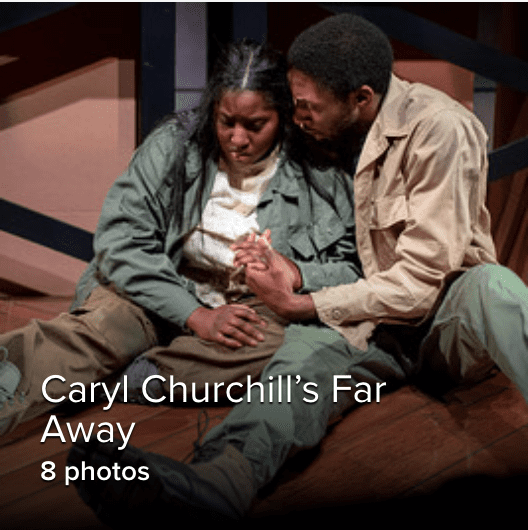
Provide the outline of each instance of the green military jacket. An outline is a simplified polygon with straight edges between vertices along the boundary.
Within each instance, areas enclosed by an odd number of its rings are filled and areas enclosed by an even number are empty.
[[[184,237],[200,222],[198,211],[192,207],[199,186],[200,156],[196,145],[184,140],[185,132],[173,122],[168,122],[153,132],[135,152],[129,166],[113,185],[104,202],[94,239],[95,256],[78,283],[73,309],[79,306],[99,282],[108,282],[134,302],[173,324],[183,327],[187,319],[201,304],[196,297],[194,283],[177,272],[183,256]],[[276,173],[257,206],[257,218],[261,229],[270,228],[273,247],[295,262],[301,271],[304,292],[318,291],[324,287],[355,282],[361,274],[354,241],[354,217],[349,198],[333,169],[312,171],[313,177],[335,197],[335,209],[306,184],[300,165],[289,160],[282,154]],[[180,229],[167,215],[172,200],[171,169],[174,163],[185,163],[184,227]],[[203,207],[208,199],[218,170],[216,161],[208,162],[206,187],[203,194]]]

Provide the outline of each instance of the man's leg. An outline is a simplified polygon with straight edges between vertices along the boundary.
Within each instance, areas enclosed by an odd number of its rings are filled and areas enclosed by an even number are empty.
[[[51,398],[56,399],[68,394],[71,384],[75,382],[86,384],[100,380],[129,363],[137,355],[156,344],[156,331],[141,309],[105,288],[99,287],[94,291],[83,305],[72,313],[65,313],[49,321],[32,320],[26,327],[0,335],[1,356],[0,361],[0,435],[7,433],[22,421],[26,421],[53,408],[56,404],[44,399],[41,386],[47,377],[59,374],[65,381],[54,379],[47,384],[46,391]]]
[[[410,350],[382,326],[375,333],[367,352],[355,349],[338,332],[323,326],[296,325],[287,328],[285,342],[263,371],[260,381],[262,386],[255,385],[241,403],[235,406],[225,420],[206,435],[202,444],[204,453],[230,445],[238,449],[251,464],[253,471],[255,490],[260,489],[273,478],[288,456],[298,451],[316,446],[324,436],[329,423],[358,403],[355,398],[356,384],[362,382],[368,383],[375,400],[376,386],[385,391],[405,382],[414,370],[415,361]],[[357,399],[364,399],[366,394],[360,392]],[[337,390],[337,387],[348,387],[352,390]],[[335,380],[335,376],[348,376]]]
[[[149,469],[149,480],[126,485],[113,481],[80,481],[76,483],[81,496],[107,524],[116,524],[131,521],[148,521],[153,513],[177,513],[179,523],[191,522],[195,514],[239,518],[247,512],[258,490],[273,478],[291,451],[316,446],[324,435],[329,421],[356,403],[354,396],[356,382],[368,382],[375,389],[376,383],[402,383],[413,370],[414,360],[407,357],[404,349],[382,329],[377,331],[367,352],[356,351],[337,332],[322,326],[291,325],[287,328],[284,343],[263,371],[260,382],[256,381],[223,422],[208,433],[195,460],[188,466],[159,455],[143,452],[131,447],[118,451],[117,445],[103,444],[93,441],[89,444],[76,443],[69,456],[69,465],[105,465],[111,468],[117,461],[123,465],[144,466]],[[338,386],[349,386],[352,390],[334,392],[334,375],[350,375],[350,379],[339,380]]]
[[[422,342],[421,353],[426,370],[446,374],[455,383],[480,381],[496,365],[513,381],[528,402],[528,288],[517,275],[505,267],[497,265],[481,265],[472,268],[461,275],[449,288],[435,316],[429,333]]]

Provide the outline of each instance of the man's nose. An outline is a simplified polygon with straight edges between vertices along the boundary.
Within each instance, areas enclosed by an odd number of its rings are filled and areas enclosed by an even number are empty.
[[[293,116],[293,120],[295,124],[302,128],[310,121],[310,114],[306,109],[302,109],[299,107],[295,107],[294,115]]]

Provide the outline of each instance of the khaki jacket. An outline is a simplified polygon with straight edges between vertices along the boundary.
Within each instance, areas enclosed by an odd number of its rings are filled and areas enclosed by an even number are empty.
[[[377,324],[382,322],[416,324],[434,311],[446,280],[458,271],[482,263],[496,263],[495,250],[490,231],[490,217],[485,205],[487,174],[486,134],[482,125],[470,111],[443,93],[421,84],[411,84],[393,76],[388,93],[377,116],[368,133],[354,176],[354,193],[357,246],[365,277],[352,284],[328,288],[312,294],[320,320],[344,334],[355,347],[366,349],[367,339]]]

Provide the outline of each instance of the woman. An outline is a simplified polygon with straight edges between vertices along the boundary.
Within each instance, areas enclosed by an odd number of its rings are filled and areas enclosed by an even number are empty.
[[[359,274],[352,240],[353,221],[344,187],[332,170],[312,170],[295,155],[290,127],[291,102],[284,58],[261,45],[245,42],[228,47],[220,60],[197,110],[168,118],[154,130],[135,153],[127,170],[116,180],[105,200],[94,240],[95,256],[80,280],[71,312],[48,322],[37,321],[0,337],[5,356],[0,372],[0,400],[6,404],[0,411],[0,434],[10,431],[18,422],[29,419],[51,408],[68,394],[71,383],[91,384],[119,371],[144,351],[141,363],[132,365],[131,378],[138,388],[145,375],[161,374],[166,392],[170,392],[169,375],[188,386],[178,386],[176,400],[193,389],[196,397],[206,392],[207,382],[245,382],[248,374],[256,377],[281,343],[285,322],[251,296],[243,282],[243,272],[234,268],[232,244],[251,234],[267,230],[277,251],[289,258],[306,291],[356,280]],[[149,387],[150,396],[161,399],[162,388]],[[42,385],[50,375],[61,375],[46,382],[47,399],[42,396]]]

